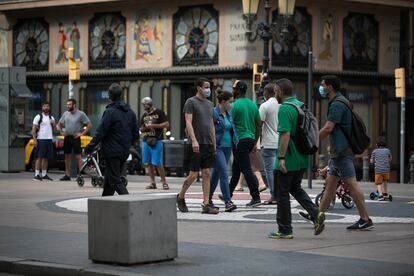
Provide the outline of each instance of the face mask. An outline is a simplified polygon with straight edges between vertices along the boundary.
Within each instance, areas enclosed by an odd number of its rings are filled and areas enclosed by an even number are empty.
[[[327,96],[327,92],[325,87],[324,89],[324,87],[320,85],[319,88],[319,93],[322,98],[326,98]]]
[[[230,104],[227,104],[225,108],[226,110],[226,111],[230,112],[233,107],[233,103],[228,103]]]
[[[210,88],[203,89],[203,92],[202,92],[204,96],[204,97],[208,98],[210,96],[211,92]]]

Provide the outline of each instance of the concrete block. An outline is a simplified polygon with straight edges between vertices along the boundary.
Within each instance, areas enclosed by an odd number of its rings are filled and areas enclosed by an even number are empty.
[[[124,195],[120,196],[88,198],[88,227],[89,259],[98,262],[106,262],[124,264],[130,264],[169,260],[176,258],[178,253],[177,244],[177,226],[176,201],[175,196],[171,195],[165,196],[141,195]]]

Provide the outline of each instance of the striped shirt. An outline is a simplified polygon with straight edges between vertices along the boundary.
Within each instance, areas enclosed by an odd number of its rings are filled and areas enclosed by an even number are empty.
[[[371,162],[374,162],[375,166],[375,173],[389,173],[390,169],[390,160],[392,156],[390,150],[387,148],[382,147],[375,149],[372,153],[371,158]]]

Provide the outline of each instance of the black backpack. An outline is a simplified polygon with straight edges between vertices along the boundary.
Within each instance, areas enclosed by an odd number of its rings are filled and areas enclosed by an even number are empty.
[[[296,108],[298,115],[298,119],[296,128],[295,135],[291,137],[298,151],[303,154],[309,155],[313,155],[318,151],[319,143],[319,130],[318,123],[315,117],[306,106],[305,103],[300,107],[294,103],[286,102],[288,104]]]
[[[348,107],[352,114],[352,122],[351,135],[340,125],[338,125],[346,137],[354,154],[361,154],[369,147],[371,142],[370,138],[367,134],[367,130],[365,125],[362,119],[352,108],[349,103],[341,99],[335,99],[334,101],[340,102]]]

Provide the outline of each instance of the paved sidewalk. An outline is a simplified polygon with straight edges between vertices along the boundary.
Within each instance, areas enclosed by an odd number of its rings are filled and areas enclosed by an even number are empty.
[[[191,214],[187,217],[179,214],[178,232],[179,244],[178,258],[172,261],[130,266],[122,266],[92,263],[88,258],[87,227],[87,214],[82,211],[66,210],[56,205],[58,202],[100,195],[102,189],[91,187],[89,180],[85,180],[85,186],[81,188],[74,182],[32,182],[32,174],[22,173],[18,174],[0,174],[0,272],[24,275],[221,275],[304,275],[364,275],[368,273],[378,275],[414,275],[414,260],[411,255],[414,250],[414,223],[409,222],[414,218],[414,185],[390,184],[390,190],[394,197],[394,201],[385,203],[367,202],[370,214],[394,223],[375,223],[375,231],[359,232],[349,232],[345,230],[346,224],[341,222],[337,217],[346,218],[357,214],[356,209],[346,210],[338,203],[328,216],[333,222],[328,221],[325,232],[318,236],[313,236],[313,225],[303,221],[294,211],[294,240],[272,240],[267,238],[267,233],[275,228],[275,208],[262,207],[249,209],[241,207],[232,215],[245,218],[245,220],[236,220],[228,214],[221,213],[217,216],[200,215],[198,207],[201,201],[198,196],[201,191],[201,183],[195,183],[189,192],[194,201]],[[183,178],[168,178],[171,187],[170,191],[156,190],[144,190],[148,178],[141,176],[129,176],[129,193],[177,193],[181,185]],[[375,186],[371,183],[361,183],[367,199]],[[312,190],[307,189],[310,194],[317,194],[321,188],[321,181],[316,181]],[[248,197],[248,192],[236,194],[241,201]],[[229,219],[213,221],[217,217],[225,218]],[[50,174],[55,179],[62,175]],[[294,206],[295,210],[299,210],[300,206]]]

